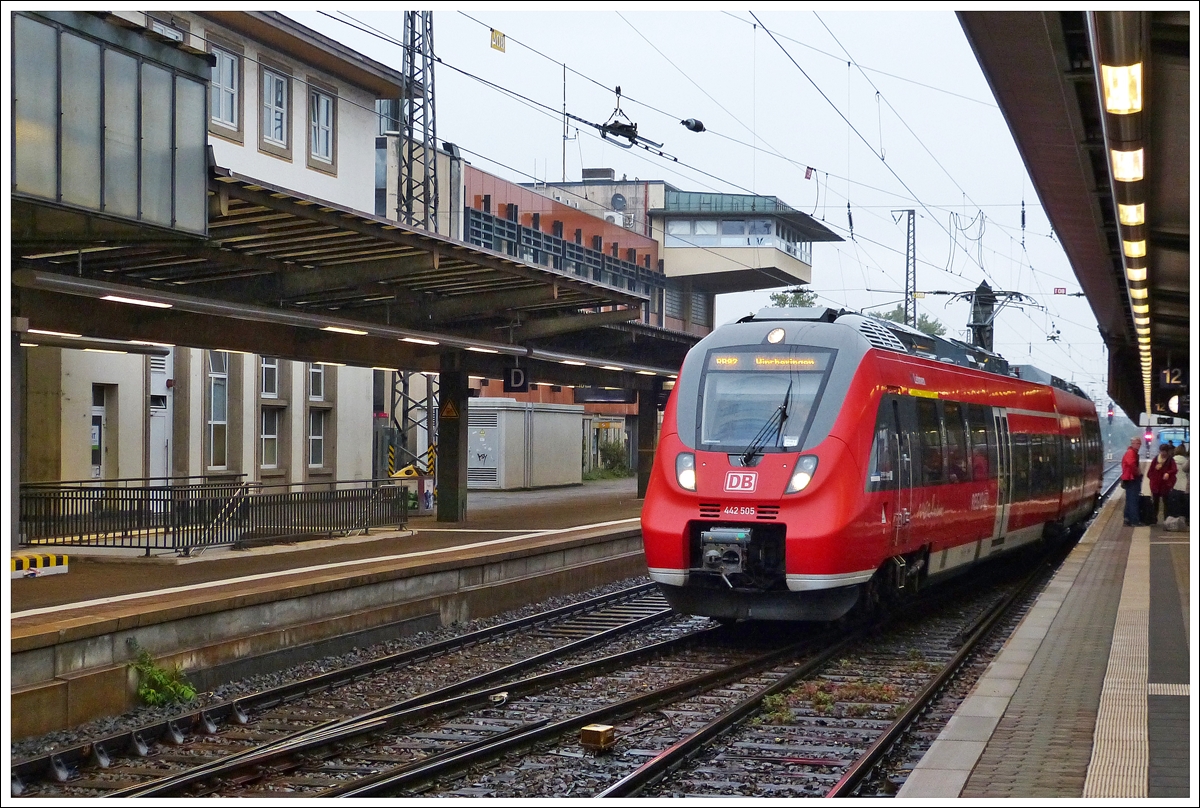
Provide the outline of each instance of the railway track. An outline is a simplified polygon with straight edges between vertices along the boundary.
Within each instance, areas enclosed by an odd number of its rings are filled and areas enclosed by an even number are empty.
[[[283,739],[321,723],[321,709],[313,703],[328,694],[335,703],[326,709],[343,717],[369,714],[400,701],[443,698],[484,685],[490,678],[504,680],[539,665],[552,664],[556,657],[580,653],[633,631],[659,626],[669,634],[687,630],[687,621],[674,616],[652,584],[646,584],[392,655],[349,666],[156,723],[14,763],[11,772],[11,793],[15,796],[94,796],[112,794]],[[672,621],[685,627],[670,629]]]
[[[824,627],[800,624],[742,624],[717,628],[707,620],[675,618],[650,584],[263,692],[177,720],[14,765],[13,794],[52,796],[546,796],[798,796],[889,795],[902,783],[907,761],[931,733],[914,728],[937,711],[929,705],[953,683],[985,642],[997,647],[1008,633],[989,631],[998,624],[1014,625],[1053,566],[1042,561],[1027,580],[983,588],[978,579],[941,588],[877,625]],[[609,726],[613,742],[607,749],[585,743],[580,732],[589,725]]]

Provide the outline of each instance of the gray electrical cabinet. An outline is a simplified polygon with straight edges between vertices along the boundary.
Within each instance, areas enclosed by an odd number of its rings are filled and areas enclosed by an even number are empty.
[[[567,405],[520,402],[510,398],[471,398],[468,407],[468,488],[505,490],[577,484],[582,481],[582,452],[583,406]]]

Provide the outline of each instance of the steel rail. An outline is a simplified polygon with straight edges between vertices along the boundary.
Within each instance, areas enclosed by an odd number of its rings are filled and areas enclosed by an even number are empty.
[[[306,748],[385,728],[392,717],[427,705],[444,703],[449,699],[553,660],[571,655],[587,648],[670,617],[674,613],[670,608],[660,610],[516,662],[443,687],[348,718],[330,720],[257,747],[233,754],[169,776],[113,791],[104,796],[115,797],[166,795],[219,772],[261,763],[293,752],[298,748]]]
[[[492,759],[508,752],[554,738],[592,723],[614,721],[704,692],[779,664],[784,660],[801,654],[808,648],[828,638],[814,638],[789,645],[738,663],[597,709],[523,732],[507,739],[483,745],[469,752],[462,752],[432,763],[421,765],[362,787],[341,792],[338,796],[351,797],[378,796],[389,794],[391,790],[409,786],[470,767],[485,760]]]
[[[363,679],[389,669],[398,668],[543,624],[567,619],[577,614],[598,610],[657,591],[657,583],[638,585],[462,635],[302,679],[143,726],[14,763],[11,772],[14,795],[25,790],[23,783],[45,777],[61,782],[68,780],[72,770],[90,759],[104,769],[113,750],[128,749],[136,757],[146,757],[149,743],[161,738],[178,739],[188,730],[213,735],[221,722],[247,723],[247,711],[268,709],[318,692]]]
[[[756,692],[690,735],[669,747],[628,775],[595,796],[600,797],[626,797],[639,795],[643,788],[665,776],[713,740],[757,710],[765,698],[785,690],[797,681],[806,677],[827,663],[831,658],[862,637],[869,628],[860,628],[780,680]]]
[[[647,787],[660,780],[760,708],[763,699],[785,690],[792,684],[816,671],[844,648],[878,625],[860,628],[836,646],[779,682],[774,683],[745,699],[686,738],[667,748],[613,785],[596,795],[600,797],[623,797],[638,796]],[[906,709],[847,771],[827,796],[843,796],[857,786],[879,759],[940,690],[1018,597],[1022,597],[1039,577],[1040,563],[1008,596],[997,601],[980,620],[958,635],[965,643],[934,680],[918,694]],[[888,617],[887,623],[893,621],[916,609],[918,604],[914,603]],[[921,607],[928,608],[930,599],[920,601]],[[950,596],[944,593],[935,600],[947,600]]]

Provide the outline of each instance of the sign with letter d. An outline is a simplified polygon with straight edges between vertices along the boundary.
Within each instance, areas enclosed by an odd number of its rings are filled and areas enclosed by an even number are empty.
[[[526,369],[514,367],[505,369],[503,387],[503,392],[529,392],[529,380]]]

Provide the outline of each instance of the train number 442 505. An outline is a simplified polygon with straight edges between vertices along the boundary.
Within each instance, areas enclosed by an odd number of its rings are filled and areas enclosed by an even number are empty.
[[[727,516],[756,516],[756,506],[736,506],[730,505],[725,507],[723,513]]]

